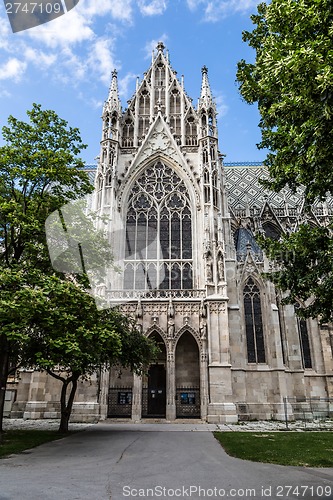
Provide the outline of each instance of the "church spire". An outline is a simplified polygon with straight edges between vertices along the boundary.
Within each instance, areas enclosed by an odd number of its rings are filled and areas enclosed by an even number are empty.
[[[208,78],[208,68],[205,66],[203,66],[201,72],[202,70],[202,76],[201,93],[200,95],[198,108],[200,109],[205,108],[206,110],[211,109],[216,110],[215,104],[213,99],[211,90]]]
[[[112,77],[109,92],[107,103],[108,103],[108,111],[111,112],[116,111],[120,113],[121,113],[121,105],[119,97],[118,83],[117,74],[117,70],[114,69],[112,72]]]
[[[214,137],[217,141],[217,112],[215,103],[212,94],[208,78],[208,68],[204,65],[201,71],[202,71],[202,77],[201,92],[200,97],[198,103],[198,112],[200,116],[200,133],[202,139],[207,136]]]

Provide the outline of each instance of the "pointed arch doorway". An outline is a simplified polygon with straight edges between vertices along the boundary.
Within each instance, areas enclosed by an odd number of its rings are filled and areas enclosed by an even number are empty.
[[[156,363],[149,367],[147,375],[143,378],[142,401],[142,417],[147,418],[166,418],[166,346],[160,334],[155,330],[149,337],[153,339],[158,344],[160,351]]]
[[[176,394],[176,418],[201,418],[200,382],[200,361],[199,348],[197,342],[191,332],[187,330],[183,332],[177,343],[175,352]]]

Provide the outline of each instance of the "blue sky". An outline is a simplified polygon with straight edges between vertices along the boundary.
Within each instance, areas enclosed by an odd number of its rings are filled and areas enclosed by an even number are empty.
[[[134,91],[136,76],[141,78],[150,65],[152,48],[156,46],[157,40],[162,40],[169,50],[171,63],[179,77],[184,74],[186,91],[195,104],[200,93],[201,67],[205,64],[209,70],[209,78],[219,111],[219,140],[221,152],[226,153],[226,162],[247,161],[262,161],[266,154],[255,147],[260,140],[259,115],[255,106],[249,106],[241,99],[235,82],[237,61],[243,58],[251,62],[254,58],[254,53],[242,40],[242,30],[252,29],[250,14],[255,13],[257,1],[251,0],[144,0],[80,0],[79,4],[64,16],[43,25],[16,34],[12,34],[2,1],[0,7],[0,126],[5,125],[9,114],[24,120],[33,102],[40,103],[44,108],[53,109],[72,126],[79,127],[84,141],[89,146],[81,155],[87,163],[94,163],[94,159],[99,153],[99,143],[101,135],[101,114],[103,102],[107,97],[111,71],[117,68],[123,108]]]

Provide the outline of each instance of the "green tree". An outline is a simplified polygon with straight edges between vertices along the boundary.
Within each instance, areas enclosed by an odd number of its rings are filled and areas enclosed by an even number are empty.
[[[1,435],[5,392],[10,367],[14,370],[21,356],[28,338],[27,334],[28,322],[31,315],[30,305],[34,290],[29,288],[29,271],[37,268],[41,272],[52,272],[45,239],[45,219],[52,212],[71,200],[82,197],[92,191],[88,176],[81,168],[85,165],[77,156],[86,146],[82,143],[78,129],[68,127],[67,122],[57,116],[56,112],[49,110],[42,110],[40,105],[34,104],[32,109],[27,112],[29,122],[19,121],[11,115],[8,119],[8,125],[2,128],[5,145],[0,148],[0,275],[1,282],[0,309],[0,433]]]
[[[261,2],[256,15],[250,16],[255,27],[252,32],[243,32],[243,40],[256,51],[255,63],[249,63],[243,60],[238,63],[237,78],[243,98],[250,104],[257,103],[261,117],[259,124],[263,138],[258,146],[269,150],[264,164],[269,168],[270,179],[263,184],[276,192],[286,185],[294,191],[301,186],[304,191],[306,208],[316,201],[323,201],[333,193],[333,125],[332,121],[333,105],[333,3],[329,0],[273,0],[268,4]],[[281,268],[270,276],[282,290],[289,291],[286,300],[291,303],[300,298],[306,306],[301,311],[304,316],[319,316],[322,322],[333,320],[333,268],[332,221],[327,221],[325,227],[316,228],[305,222],[301,224],[297,233],[283,236],[282,242],[261,241],[270,257],[278,263]]]
[[[133,371],[140,372],[151,362],[155,359],[156,347],[154,343],[142,335],[136,328],[133,322],[115,309],[103,310],[97,310],[94,298],[86,292],[83,286],[71,281],[65,281],[55,276],[44,275],[43,277],[36,276],[35,297],[35,313],[32,318],[30,336],[23,357],[24,364],[46,371],[61,382],[62,386],[60,397],[61,416],[59,432],[67,432],[74,399],[79,379],[84,380],[89,378],[96,371],[106,369],[112,365],[119,363],[123,366],[128,367]]]
[[[2,129],[6,144],[0,150],[0,188],[2,196],[0,200],[0,364],[0,439],[1,435],[5,392],[8,375],[20,366],[32,367],[46,371],[62,383],[60,431],[67,430],[78,381],[88,377],[97,369],[106,368],[115,362],[138,372],[155,357],[156,350],[153,343],[141,335],[132,322],[116,310],[97,310],[95,300],[88,290],[91,282],[96,284],[105,277],[105,271],[112,263],[112,255],[100,220],[101,230],[95,230],[96,219],[85,216],[84,196],[93,190],[86,173],[82,170],[83,162],[75,156],[84,148],[77,129],[68,128],[67,123],[58,117],[54,111],[43,111],[38,104],[28,113],[30,124],[9,117],[9,126]],[[45,221],[48,220],[48,243],[57,255],[53,263],[59,272],[55,272],[51,265],[45,233]],[[61,233],[68,236],[59,239]]]

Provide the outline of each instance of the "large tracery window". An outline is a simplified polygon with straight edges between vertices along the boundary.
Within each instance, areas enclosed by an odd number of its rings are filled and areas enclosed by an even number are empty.
[[[148,167],[136,181],[133,186],[129,197],[126,221],[126,241],[124,287],[126,289],[148,290],[157,288],[162,289],[189,289],[193,288],[192,277],[192,232],[190,202],[186,188],[183,182],[173,169],[158,161],[155,165]]]
[[[251,277],[249,278],[246,283],[243,290],[246,335],[247,343],[247,347],[248,363],[265,363],[265,353],[263,329],[260,293],[259,289]]]

